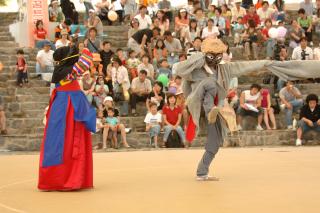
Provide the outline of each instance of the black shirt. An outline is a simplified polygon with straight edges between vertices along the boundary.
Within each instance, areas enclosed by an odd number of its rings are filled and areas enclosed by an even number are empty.
[[[162,92],[161,92],[157,95],[162,97],[162,99],[159,106],[157,108],[158,110],[162,110],[163,107],[165,103],[165,94]],[[151,92],[148,97],[148,100],[151,101],[152,97],[155,97],[155,93],[153,92]]]
[[[309,106],[307,104],[303,106],[300,112],[300,119],[304,118],[303,117],[307,119],[312,121],[313,122],[317,122],[320,118],[320,105],[318,104],[315,108],[313,112],[311,111]]]
[[[114,52],[110,50],[107,52],[106,53],[103,49],[101,52],[100,50],[101,61],[102,59],[101,63],[103,66],[103,72],[106,76],[106,71],[107,67],[110,63],[111,59],[114,54]]]
[[[152,36],[153,38],[153,34],[152,30],[148,29],[142,29],[144,30],[140,30],[136,32],[136,33],[132,35],[132,38],[139,44],[143,43],[142,42],[143,36],[146,35],[147,37],[147,39],[146,43],[150,43],[151,41]]]

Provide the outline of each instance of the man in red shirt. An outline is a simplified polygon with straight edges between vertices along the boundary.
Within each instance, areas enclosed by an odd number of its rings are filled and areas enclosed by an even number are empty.
[[[257,27],[259,26],[261,22],[260,23],[260,19],[258,15],[256,13],[254,4],[253,6],[252,4],[249,8],[248,13],[244,16],[243,21],[243,22],[247,29],[248,27],[248,22],[250,19],[254,20],[255,23]]]
[[[166,143],[171,132],[174,130],[177,132],[182,142],[185,143],[185,134],[181,126],[180,125],[182,115],[182,111],[181,107],[177,106],[176,105],[176,98],[174,94],[168,94],[167,97],[167,101],[168,105],[165,105],[162,110],[163,114],[164,122],[165,123],[163,140],[165,144]]]

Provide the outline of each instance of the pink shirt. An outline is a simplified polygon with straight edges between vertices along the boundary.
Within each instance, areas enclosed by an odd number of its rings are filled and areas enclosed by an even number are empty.
[[[267,89],[262,89],[260,93],[261,93],[262,98],[261,105],[262,108],[267,108],[269,103],[268,104],[268,100],[269,90]]]

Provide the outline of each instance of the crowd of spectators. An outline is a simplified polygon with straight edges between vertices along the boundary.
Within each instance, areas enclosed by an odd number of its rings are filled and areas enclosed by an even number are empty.
[[[128,132],[120,118],[126,116],[145,116],[146,130],[149,134],[152,142],[156,146],[166,143],[173,130],[177,132],[182,144],[189,145],[185,138],[186,122],[188,118],[181,86],[181,78],[175,74],[175,64],[184,60],[201,50],[201,44],[204,39],[210,37],[229,41],[228,37],[233,37],[233,45],[239,48],[244,48],[244,55],[247,60],[254,59],[263,59],[259,55],[262,46],[266,47],[265,59],[277,60],[320,60],[320,48],[313,48],[313,36],[318,36],[320,29],[320,0],[317,0],[315,6],[308,0],[301,2],[297,17],[288,17],[284,0],[276,0],[270,5],[268,1],[259,1],[254,5],[251,0],[220,1],[212,3],[202,0],[188,1],[188,6],[175,11],[169,0],[153,1],[140,1],[140,5],[133,0],[103,0],[95,5],[89,0],[80,1],[85,5],[86,13],[84,23],[79,23],[79,16],[71,1],[60,1],[53,0],[50,5],[49,12],[50,21],[59,22],[55,30],[55,40],[50,42],[46,31],[41,20],[36,23],[34,38],[36,46],[39,50],[36,69],[38,75],[45,80],[50,81],[46,74],[51,74],[54,62],[52,55],[54,50],[63,46],[76,45],[81,49],[88,48],[94,57],[94,65],[79,81],[81,87],[89,102],[97,108],[98,130],[103,132],[103,148],[107,148],[107,138],[111,137],[112,147],[117,148],[118,142],[117,134],[121,133],[121,141],[124,147],[129,147],[125,137]],[[237,112],[238,129],[242,131],[242,118],[248,115],[255,116],[258,120],[256,130],[263,130],[263,121],[267,130],[278,129],[275,117],[276,111],[272,101],[274,94],[266,88],[256,84],[252,85],[250,90],[243,91],[238,95],[238,86],[237,79],[233,79],[228,92],[228,101]],[[293,86],[293,82],[285,82],[279,79],[275,82],[277,94],[279,93],[281,109],[285,112],[285,118],[288,129],[293,129],[293,114],[301,109],[303,102],[303,96],[297,88]],[[121,49],[108,41],[108,37],[104,35],[103,26],[112,24],[129,24],[127,49]],[[137,108],[139,102],[143,102],[148,112],[141,114]],[[304,124],[299,125],[304,131],[311,128],[311,122],[305,120]],[[224,55],[224,61],[232,61],[232,53],[230,49]],[[110,19],[107,14],[111,11],[115,11],[118,17],[116,21]],[[163,140],[159,142],[159,134],[163,129],[164,135]],[[313,127],[320,124],[312,117]],[[277,36],[272,32],[277,29]],[[310,82],[318,79],[309,79]],[[310,128],[303,126],[308,124]]]

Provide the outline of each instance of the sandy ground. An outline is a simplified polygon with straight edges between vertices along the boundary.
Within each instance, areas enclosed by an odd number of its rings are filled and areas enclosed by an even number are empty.
[[[105,153],[94,153],[94,179],[95,189],[86,191],[74,192],[39,192],[36,187],[37,181],[38,155],[0,155],[0,212],[37,212],[41,213],[62,212],[85,212],[93,213],[97,212],[120,213],[124,212],[135,213],[183,213],[195,212],[238,213],[261,213],[268,212],[277,213],[320,212],[320,147],[305,147],[301,148],[289,147],[281,147],[277,148],[229,148],[220,150],[210,173],[222,179],[218,182],[196,182],[194,178],[195,168],[204,150],[187,150]]]

